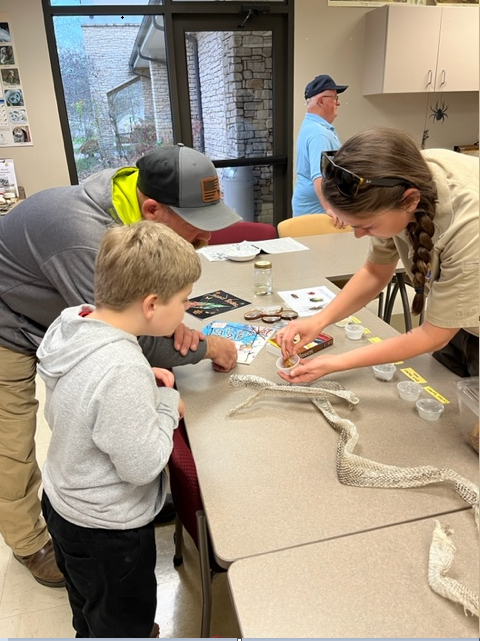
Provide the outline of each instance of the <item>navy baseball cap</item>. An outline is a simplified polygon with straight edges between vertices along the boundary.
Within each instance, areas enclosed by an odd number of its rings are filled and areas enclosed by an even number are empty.
[[[164,146],[140,158],[136,163],[139,170],[137,182],[138,189],[146,196],[168,206],[189,224],[204,231],[214,231],[223,229],[243,219],[221,200],[218,174],[211,160],[204,154],[182,144]]]
[[[337,92],[337,94],[343,93],[348,87],[343,85],[337,85],[332,78],[328,75],[319,75],[306,85],[305,90],[305,99],[310,98],[327,90],[333,90]]]

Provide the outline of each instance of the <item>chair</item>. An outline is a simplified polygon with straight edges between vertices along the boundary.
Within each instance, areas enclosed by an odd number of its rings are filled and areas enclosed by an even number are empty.
[[[183,419],[173,434],[173,448],[169,463],[170,484],[173,501],[176,509],[174,566],[178,567],[183,564],[183,527],[190,534],[199,552],[202,599],[201,638],[209,638],[210,632],[212,601],[212,582],[216,575],[227,570],[216,564],[208,532],[198,481],[195,463],[189,444]]]
[[[246,241],[264,240],[268,240],[277,238],[277,232],[274,226],[266,223],[241,221],[234,224],[226,228],[212,232],[209,244],[212,245],[235,243]]]
[[[328,214],[308,214],[300,216],[294,217],[281,221],[277,226],[278,234],[280,238],[289,237],[310,236],[324,234],[351,232],[352,228],[348,226],[342,229],[334,226],[333,220]],[[342,288],[348,281],[349,280],[341,280],[333,281],[338,287]]]
[[[351,232],[352,228],[349,226],[343,229],[335,227],[333,223],[333,219],[327,214],[306,214],[281,221],[277,226],[278,234],[280,238],[285,237],[292,237],[305,236],[334,233]]]

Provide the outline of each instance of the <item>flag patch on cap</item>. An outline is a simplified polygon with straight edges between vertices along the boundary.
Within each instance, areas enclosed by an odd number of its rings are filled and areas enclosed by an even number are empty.
[[[202,199],[203,203],[209,203],[216,202],[220,200],[220,194],[219,181],[218,176],[214,176],[210,177],[201,179]]]

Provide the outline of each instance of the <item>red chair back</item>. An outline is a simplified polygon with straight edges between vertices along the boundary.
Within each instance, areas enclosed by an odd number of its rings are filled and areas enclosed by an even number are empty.
[[[168,463],[169,471],[170,485],[172,497],[177,514],[183,526],[191,536],[198,549],[198,536],[196,516],[196,512],[204,509],[201,497],[196,468],[194,459],[188,443],[188,438],[183,418],[173,434],[173,449]],[[208,540],[208,548],[210,567],[213,572],[223,572],[226,570],[218,565],[214,558],[210,540]]]
[[[208,244],[213,245],[235,243],[246,241],[267,240],[277,238],[277,231],[274,226],[266,223],[256,222],[241,221],[221,230],[212,232],[211,239]]]

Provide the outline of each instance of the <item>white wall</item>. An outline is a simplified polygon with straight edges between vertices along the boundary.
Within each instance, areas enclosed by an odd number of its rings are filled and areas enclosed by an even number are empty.
[[[41,0],[0,0],[0,14],[7,17],[13,34],[16,58],[18,63],[33,142],[33,146],[0,147],[0,156],[14,159],[18,185],[24,186],[27,196],[49,187],[70,184],[54,89],[45,33]]]
[[[334,123],[341,140],[345,141],[356,132],[375,126],[387,126],[402,129],[410,133],[420,144],[425,126],[425,115],[427,107],[427,94],[407,94],[362,96],[363,70],[363,56],[365,36],[365,15],[372,8],[340,7],[329,7],[326,0],[295,0],[294,116],[294,139],[298,131],[305,113],[304,86],[317,75],[323,73],[331,75],[338,84],[348,84],[349,88],[341,97],[341,104],[338,116]],[[444,93],[443,100],[449,106],[448,116],[443,123],[427,118],[428,139],[426,146],[451,148],[459,144],[473,144],[478,141],[479,130],[478,93],[472,92]],[[408,34],[405,35],[405,47],[408,47]],[[460,38],[459,47],[463,46]]]
[[[356,132],[377,125],[383,125],[406,129],[420,141],[424,127],[427,95],[423,94],[389,95],[363,97],[361,91],[363,72],[363,55],[365,32],[365,13],[371,9],[351,7],[327,7],[327,0],[295,0],[294,121],[293,135],[295,139],[305,111],[303,96],[304,86],[319,73],[328,73],[340,84],[348,84],[349,88],[343,96],[339,115],[335,123],[341,139],[345,140]],[[15,162],[18,183],[24,186],[28,195],[48,187],[69,184],[69,179],[46,41],[41,0],[0,0],[0,14],[8,14],[13,33],[34,145],[30,147],[7,147],[0,151],[1,157],[12,157]],[[451,148],[456,144],[472,144],[478,140],[478,94],[472,93],[445,93],[444,100],[449,105],[448,118],[442,123],[427,120],[430,137],[426,146]]]

